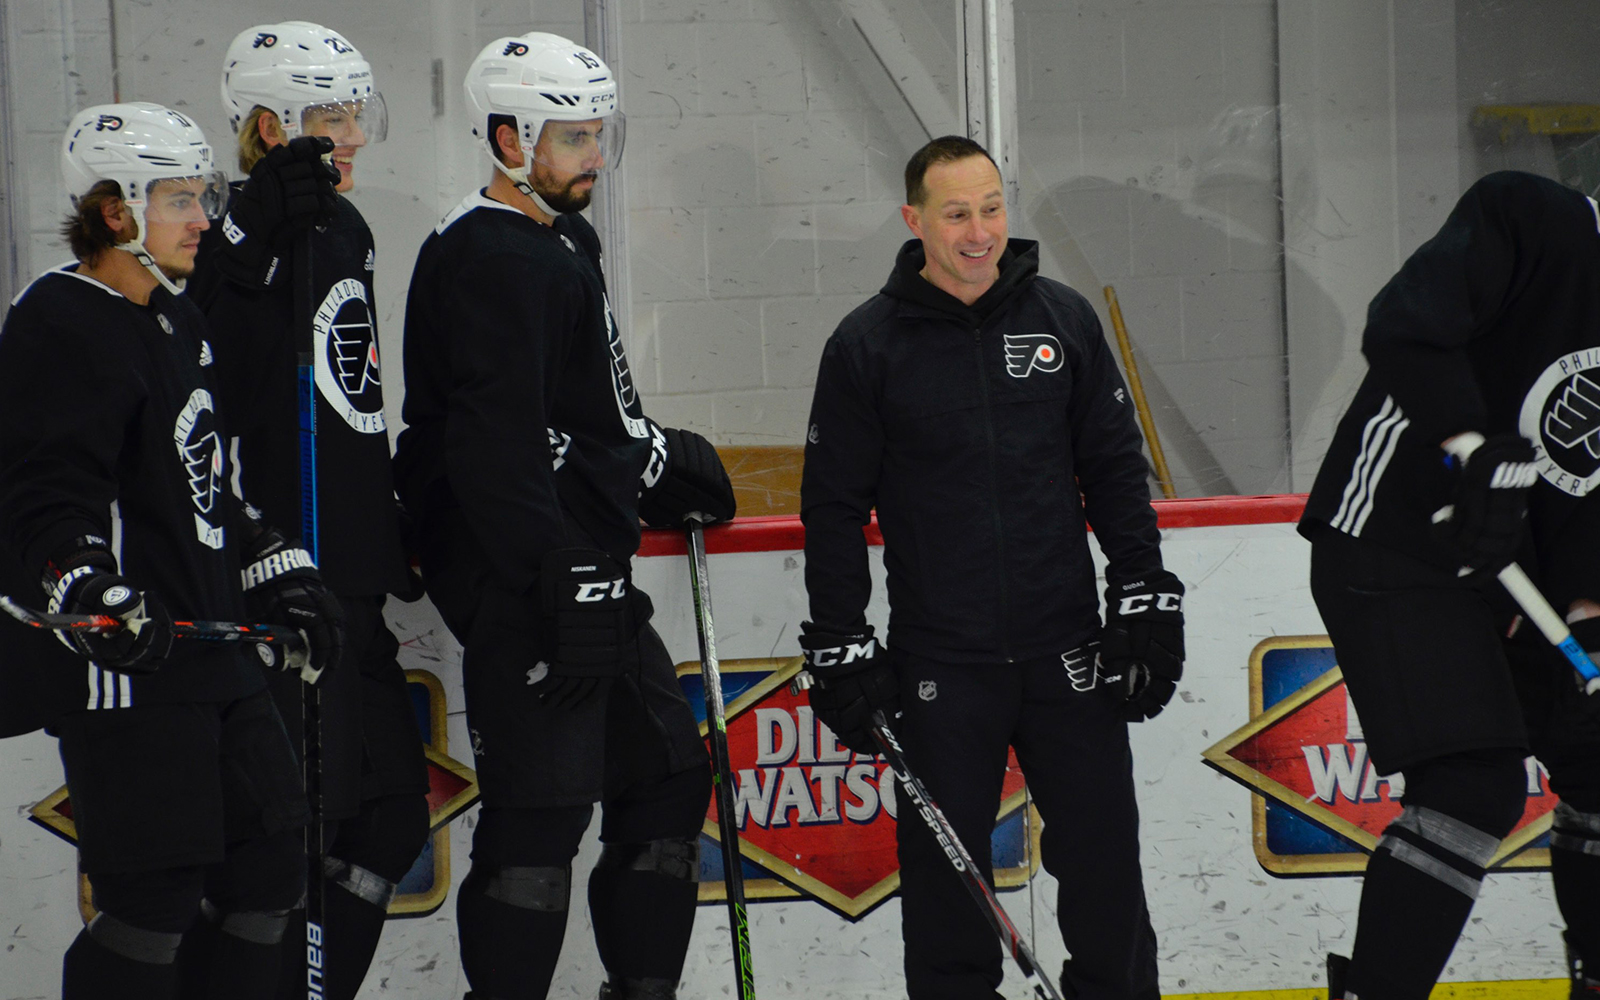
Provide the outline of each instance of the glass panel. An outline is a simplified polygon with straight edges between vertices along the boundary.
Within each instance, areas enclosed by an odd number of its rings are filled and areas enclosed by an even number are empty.
[[[641,16],[623,25],[623,103],[629,117],[628,180],[632,351],[648,412],[664,423],[695,428],[718,443],[741,485],[741,513],[797,512],[799,459],[817,364],[823,344],[839,320],[884,285],[900,244],[910,236],[900,216],[905,160],[931,136],[959,132],[959,0],[864,0],[845,3],[796,3],[791,0],[643,0]]]

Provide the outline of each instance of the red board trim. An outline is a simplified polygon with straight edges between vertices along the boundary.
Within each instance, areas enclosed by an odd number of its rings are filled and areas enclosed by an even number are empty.
[[[1296,522],[1301,515],[1307,498],[1304,494],[1226,497],[1153,501],[1160,528],[1180,528]],[[706,529],[707,550],[711,553],[800,550],[804,548],[804,529],[797,515],[742,518]],[[646,529],[638,554],[642,556],[673,556],[686,554],[686,544],[681,532],[669,529]],[[869,545],[882,545],[875,514],[864,530]]]

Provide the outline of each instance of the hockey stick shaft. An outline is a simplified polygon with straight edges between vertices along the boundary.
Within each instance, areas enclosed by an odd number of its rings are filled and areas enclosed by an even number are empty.
[[[304,638],[299,631],[286,626],[198,620],[173,621],[169,627],[173,638],[218,641],[239,641],[263,644],[276,644],[292,650],[304,646]],[[137,618],[125,620],[105,615],[85,616],[40,612],[26,607],[8,597],[0,595],[0,608],[22,623],[41,629],[82,631],[104,634],[129,629],[137,630],[152,619]]]
[[[1034,993],[1043,1000],[1062,1000],[1053,982],[1039,969],[1037,961],[1010,920],[1001,904],[954,829],[922,784],[907,766],[903,751],[880,711],[874,714],[873,736],[918,816],[923,820],[974,900],[981,908],[1004,948],[1010,953]]]
[[[1511,562],[1498,572],[1498,579],[1522,610],[1549,642],[1562,652],[1580,676],[1587,694],[1600,693],[1600,669],[1573,636],[1567,624],[1516,562]],[[1475,432],[1465,432],[1445,444],[1445,451],[1464,462],[1484,443],[1484,436]]]
[[[306,889],[306,986],[308,1000],[321,1000],[326,976],[329,943],[324,932],[326,886],[323,868],[326,850],[324,824],[321,687],[302,680],[302,768],[304,788],[312,816],[305,837]],[[301,542],[315,564],[319,555],[318,523],[315,356],[316,349],[313,250],[314,226],[298,235],[292,265],[297,363],[297,407],[300,443]]]
[[[737,997],[741,1000],[754,1000],[753,967],[733,785],[712,613],[707,555],[702,524],[692,518],[687,529],[691,578],[700,649],[708,735],[711,746],[724,878],[735,962]]]

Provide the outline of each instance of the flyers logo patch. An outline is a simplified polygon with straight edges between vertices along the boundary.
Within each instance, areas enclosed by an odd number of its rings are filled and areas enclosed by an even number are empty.
[[[1057,371],[1062,367],[1064,359],[1060,343],[1054,336],[1047,334],[1008,334],[1004,336],[1007,373],[1013,377],[1024,378],[1035,371],[1046,373]]]
[[[1519,416],[1518,431],[1535,445],[1535,471],[1550,485],[1572,496],[1583,496],[1600,487],[1600,349],[1590,348],[1559,357],[1549,364],[1526,393]]]

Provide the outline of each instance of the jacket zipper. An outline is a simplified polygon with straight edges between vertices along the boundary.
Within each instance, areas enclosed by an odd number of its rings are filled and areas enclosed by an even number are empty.
[[[977,364],[976,368],[980,391],[985,432],[988,446],[987,450],[991,493],[991,509],[998,552],[999,586],[999,620],[997,624],[1002,658],[1006,663],[1014,662],[1010,653],[1006,625],[1009,619],[1009,603],[1006,568],[1008,564],[1005,538],[999,500],[998,473],[996,462],[997,448],[983,353],[980,325],[972,329]]]

